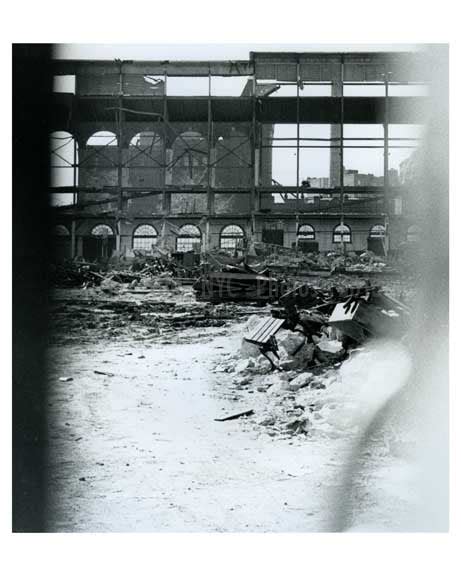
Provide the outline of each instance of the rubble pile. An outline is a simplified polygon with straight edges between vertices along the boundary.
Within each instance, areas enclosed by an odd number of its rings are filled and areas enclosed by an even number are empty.
[[[228,373],[231,377],[230,392],[236,402],[249,401],[247,395],[251,395],[251,400],[257,408],[250,421],[262,432],[270,436],[281,435],[291,436],[301,434],[305,435],[309,433],[314,412],[321,407],[321,393],[336,380],[338,368],[342,365],[337,353],[342,351],[341,343],[336,340],[331,340],[326,336],[320,339],[317,344],[301,341],[300,335],[286,330],[280,330],[277,340],[281,359],[279,364],[281,370],[272,371],[269,361],[260,353],[257,347],[243,340],[239,352],[223,361],[215,367],[215,373]],[[249,332],[260,319],[256,316],[250,316],[244,328]],[[325,362],[325,351],[329,361]],[[298,348],[296,355],[292,353]]]
[[[397,269],[384,259],[370,251],[358,252],[349,252],[345,254],[335,251],[327,253],[297,253],[295,250],[287,251],[281,254],[273,254],[264,260],[264,266],[275,272],[283,273],[296,276],[327,276],[339,273],[349,274],[360,273],[372,274],[387,273],[397,273]]]
[[[279,307],[272,307],[272,316],[285,319],[280,322],[254,315],[246,321],[240,351],[215,367],[215,371],[232,374],[231,389],[235,400],[240,400],[247,394],[252,394],[258,407],[250,421],[263,428],[270,437],[279,434],[290,435],[309,434],[314,420],[327,421],[328,412],[333,406],[326,408],[324,391],[337,383],[343,364],[349,362],[352,357],[366,350],[368,340],[383,338],[401,341],[408,327],[409,310],[404,304],[384,294],[379,287],[373,287],[368,283],[358,288],[333,287],[328,290],[321,290],[303,285],[285,294],[279,301]]]
[[[207,300],[211,302],[239,301],[265,303],[275,301],[279,296],[283,287],[282,282],[278,279],[271,276],[265,271],[259,272],[245,265],[243,266],[225,266],[222,271],[206,273],[196,280],[193,286],[196,296],[198,300]]]
[[[129,285],[130,289],[145,288],[151,289],[168,287],[173,288],[177,287],[177,279],[189,278],[197,273],[193,270],[187,269],[178,264],[171,258],[152,256],[138,256],[130,263],[120,260],[115,263],[94,263],[79,259],[69,260],[51,265],[49,273],[50,284],[55,287],[76,287],[85,288],[101,286],[105,290],[116,290],[123,285]]]
[[[51,286],[69,287],[88,287],[97,286],[105,279],[105,270],[103,265],[79,260],[67,260],[63,262],[51,264],[49,270],[49,278]]]

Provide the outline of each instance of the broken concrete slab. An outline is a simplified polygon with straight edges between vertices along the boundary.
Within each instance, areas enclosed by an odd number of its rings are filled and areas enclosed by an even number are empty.
[[[313,379],[313,374],[309,372],[305,372],[300,374],[290,381],[287,386],[290,391],[296,391],[304,387],[308,386]]]

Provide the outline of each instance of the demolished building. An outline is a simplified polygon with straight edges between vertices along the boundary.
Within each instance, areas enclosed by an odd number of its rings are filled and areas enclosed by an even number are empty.
[[[171,252],[198,253],[216,248],[231,251],[240,245],[261,242],[309,252],[374,250],[378,253],[397,247],[418,224],[405,208],[405,192],[389,166],[389,155],[402,139],[394,136],[391,127],[418,123],[425,96],[397,95],[396,87],[410,88],[426,81],[419,65],[420,53],[302,53],[252,52],[246,61],[185,62],[56,60],[53,64],[55,79],[63,84],[68,79],[73,86],[54,93],[53,135],[51,143],[53,215],[57,259],[80,257],[90,260],[108,258],[113,254],[132,256],[134,251],[160,244]],[[347,179],[346,157],[349,148],[376,149],[382,154],[383,176],[364,184]],[[302,186],[306,168],[303,157],[313,148],[329,154],[329,187]],[[293,153],[291,184],[281,184],[274,179],[273,161],[275,150],[288,147]],[[382,138],[366,139],[347,136],[347,126],[381,126]],[[176,95],[174,82],[202,82],[203,92]],[[215,81],[225,79],[241,89],[214,90]],[[326,126],[330,137],[308,136],[311,127]],[[294,135],[278,138],[275,126],[290,127]],[[365,92],[370,86],[382,88],[379,97]],[[365,88],[364,96],[349,95],[352,88]]]

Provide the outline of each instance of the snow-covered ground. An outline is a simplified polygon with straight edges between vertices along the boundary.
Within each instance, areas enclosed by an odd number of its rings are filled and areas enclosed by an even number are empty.
[[[344,362],[341,367],[328,373],[324,388],[283,391],[264,387],[271,374],[259,374],[242,386],[233,371],[221,371],[240,348],[244,323],[234,323],[231,327],[181,331],[171,343],[128,341],[73,344],[50,349],[49,400],[50,461],[48,470],[50,531],[115,531],[172,532],[195,531],[302,532],[336,530],[346,502],[354,513],[345,515],[349,529],[399,530],[401,513],[413,498],[414,469],[405,455],[406,444],[414,440],[389,426],[379,427],[364,449],[353,475],[351,493],[344,491],[351,451],[370,420],[390,396],[404,385],[410,370],[410,360],[402,345],[394,344],[370,345]],[[302,416],[308,420],[305,433],[291,434],[285,424]],[[214,419],[249,409],[255,414],[247,418],[217,423]]]

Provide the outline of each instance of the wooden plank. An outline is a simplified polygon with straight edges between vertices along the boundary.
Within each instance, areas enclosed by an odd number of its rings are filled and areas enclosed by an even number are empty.
[[[213,420],[220,422],[222,422],[237,419],[244,416],[249,416],[254,414],[254,410],[250,409],[239,413],[228,416],[221,418],[216,418]]]
[[[260,336],[260,338],[264,343],[268,341],[271,336],[276,333],[279,327],[278,323],[281,321],[278,319],[272,319],[272,321],[268,323]]]
[[[269,340],[271,336],[275,334],[281,327],[285,321],[284,319],[271,318],[264,321],[259,324],[252,333],[245,337],[246,341],[264,344]]]
[[[263,339],[266,333],[271,329],[273,322],[274,319],[269,319],[263,321],[263,322],[259,324],[251,335],[250,337],[255,340],[259,341]]]

